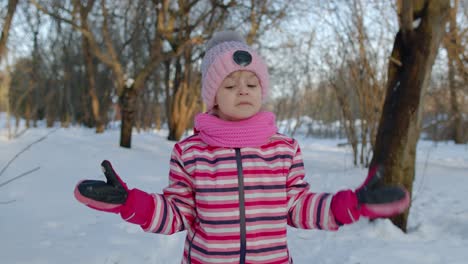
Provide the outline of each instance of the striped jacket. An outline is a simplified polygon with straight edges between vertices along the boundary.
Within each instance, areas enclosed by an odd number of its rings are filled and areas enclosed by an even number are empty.
[[[287,225],[298,228],[336,230],[338,226],[333,217],[330,206],[332,196],[326,193],[314,193],[310,192],[308,183],[304,181],[304,166],[299,145],[296,140],[276,133],[267,144],[257,148],[226,148],[209,146],[196,134],[176,144],[171,155],[170,170],[170,182],[163,194],[153,194],[155,201],[155,209],[150,223],[143,227],[145,231],[164,234],[172,234],[183,230],[187,231],[182,263],[264,263],[292,263],[287,246]]]

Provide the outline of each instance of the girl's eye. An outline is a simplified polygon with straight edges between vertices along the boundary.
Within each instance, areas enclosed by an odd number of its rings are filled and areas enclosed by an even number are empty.
[[[258,86],[255,84],[248,84],[248,87],[251,88],[255,88]]]
[[[228,89],[233,89],[234,87],[234,85],[229,85],[231,86],[226,86],[223,88]]]

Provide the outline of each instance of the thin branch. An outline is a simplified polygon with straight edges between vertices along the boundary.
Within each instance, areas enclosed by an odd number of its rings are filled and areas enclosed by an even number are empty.
[[[17,200],[10,200],[8,201],[0,201],[0,205],[3,205],[12,203],[16,201]]]
[[[57,128],[35,141],[31,143],[14,156],[2,169],[0,172],[0,177],[4,172],[13,162],[15,160],[23,153],[27,150],[33,145],[38,143],[44,140],[51,134],[57,131],[59,129]]]
[[[38,9],[45,14],[53,18],[54,19],[64,22],[70,25],[77,30],[78,30],[84,34],[87,35],[91,34],[90,32],[85,29],[81,26],[76,23],[72,20],[62,17],[52,12],[51,12],[43,6],[39,4],[36,0],[30,0],[31,5],[32,4]]]
[[[13,178],[2,183],[0,183],[0,187],[2,187],[14,181],[30,174],[40,169],[40,167],[37,167],[33,169],[23,173],[17,176],[13,177]]]
[[[63,22],[68,24],[78,31],[82,33],[89,41],[90,46],[93,54],[105,64],[112,67],[113,63],[112,59],[106,54],[101,51],[97,42],[93,34],[90,30],[88,24],[87,26],[87,21],[83,20],[81,21],[81,25],[79,25],[72,20],[63,17],[51,12],[47,9],[39,4],[36,0],[30,0],[31,3],[38,9],[45,14],[55,19]],[[87,8],[89,8],[92,2],[89,2]]]
[[[401,61],[398,59],[391,56],[389,58],[391,62],[395,63],[397,66],[401,67],[403,65]]]

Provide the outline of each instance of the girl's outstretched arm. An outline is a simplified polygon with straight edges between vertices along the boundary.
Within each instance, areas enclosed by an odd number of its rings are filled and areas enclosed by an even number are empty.
[[[173,149],[170,162],[169,185],[164,189],[163,194],[152,194],[154,201],[155,207],[150,217],[150,221],[141,227],[147,232],[151,232],[165,234],[172,234],[186,229],[186,227],[192,224],[196,216],[193,187],[191,175],[185,170],[183,162],[181,158],[182,154],[182,151],[178,143],[176,144]]]
[[[409,207],[410,201],[409,193],[402,186],[389,186],[377,188],[373,188],[382,176],[382,168],[378,165],[371,168],[367,177],[363,184],[355,190],[344,190],[340,191],[335,194],[323,193],[314,193],[310,192],[308,183],[304,181],[304,166],[301,154],[300,148],[295,141],[296,149],[292,164],[289,172],[287,181],[288,203],[288,224],[294,227],[306,229],[314,229],[337,230],[341,225],[355,223],[362,216],[372,219],[377,218],[387,218],[401,213]]]
[[[294,140],[295,152],[291,166],[288,174],[287,183],[288,211],[288,224],[294,227],[305,229],[314,229],[337,230],[339,227],[334,218],[331,209],[332,194],[326,193],[316,193],[310,192],[310,186],[304,179],[305,174],[304,165],[300,148],[296,140],[295,142]]]
[[[191,176],[186,172],[180,157],[182,152],[177,143],[174,148],[171,156],[169,178],[170,182],[169,186],[164,189],[164,194],[150,194],[138,189],[129,189],[126,184],[114,170],[109,161],[103,161],[101,165],[107,181],[89,180],[80,181],[75,188],[74,194],[77,200],[82,203],[93,209],[101,211],[119,214],[126,221],[131,223],[140,225],[145,231],[164,234],[172,234],[184,230],[187,225],[191,224],[195,217],[194,202]]]

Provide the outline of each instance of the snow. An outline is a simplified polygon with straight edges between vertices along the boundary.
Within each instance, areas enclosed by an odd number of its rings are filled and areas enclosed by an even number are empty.
[[[412,25],[413,29],[417,29],[420,25],[422,20],[421,18],[416,18],[418,19],[413,20]]]
[[[82,179],[104,179],[100,169],[100,160],[107,159],[113,163],[115,169],[127,182],[129,186],[152,192],[161,192],[167,183],[169,156],[174,143],[165,139],[166,131],[133,134],[131,150],[118,147],[119,130],[111,130],[99,135],[95,134],[93,130],[81,128],[55,129],[37,128],[28,130],[18,138],[8,140],[0,118],[0,172],[11,159],[28,145],[47,135],[45,139],[32,145],[12,162],[0,176],[0,263],[19,263],[38,264],[47,263],[85,263],[89,264],[134,263],[180,263],[185,232],[169,236],[144,233],[139,227],[125,222],[117,215],[92,210],[77,202],[72,194],[75,184]],[[376,263],[383,264],[446,263],[457,264],[468,263],[468,149],[466,145],[420,141],[418,147],[416,176],[407,234],[403,233],[388,220],[378,220],[373,222],[363,219],[336,232],[289,229],[288,234],[290,252],[296,263],[334,263],[355,264]],[[309,180],[314,191],[332,192],[344,188],[354,188],[364,179],[365,169],[353,167],[350,147],[337,147],[338,140],[308,138],[297,138],[301,144]],[[8,184],[1,186],[6,181],[36,167],[40,169]]]

